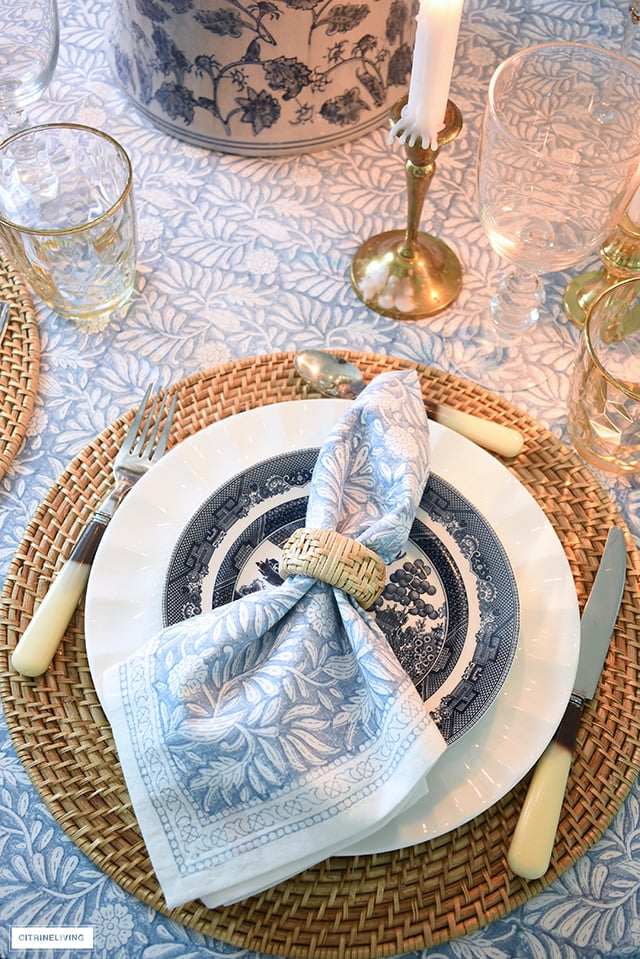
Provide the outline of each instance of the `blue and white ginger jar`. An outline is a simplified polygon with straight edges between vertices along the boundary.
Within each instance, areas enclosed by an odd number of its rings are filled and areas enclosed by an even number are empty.
[[[406,92],[410,78],[417,0],[256,0],[113,0],[108,31],[108,53],[116,80],[137,107],[152,123],[173,136],[209,149],[249,156],[272,156],[316,151],[354,140],[387,121],[393,103]]]

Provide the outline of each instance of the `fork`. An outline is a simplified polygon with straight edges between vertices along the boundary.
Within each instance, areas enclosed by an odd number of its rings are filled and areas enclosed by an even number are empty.
[[[115,511],[132,487],[165,452],[178,394],[173,394],[167,408],[167,393],[163,398],[159,393],[144,416],[153,389],[149,386],[113,463],[114,487],[99,505],[81,534],[68,559],[57,575],[16,647],[11,660],[13,668],[24,676],[35,677],[44,673],[50,664],[72,618],[76,607],[86,587],[92,563],[105,530]],[[160,425],[164,416],[164,425],[160,433]]]

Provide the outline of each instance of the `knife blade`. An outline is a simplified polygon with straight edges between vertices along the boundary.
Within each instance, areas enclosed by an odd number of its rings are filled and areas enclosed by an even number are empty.
[[[6,331],[9,325],[10,313],[10,306],[8,302],[4,301],[0,303],[0,345],[1,345]]]
[[[626,549],[623,531],[615,526],[610,529],[601,561],[581,618],[579,659],[573,690],[563,717],[549,745],[537,763],[514,833],[507,856],[508,865],[514,873],[528,880],[538,879],[546,872],[549,866],[567,783],[571,761],[584,703],[595,695],[609,647],[624,590],[626,574]]]

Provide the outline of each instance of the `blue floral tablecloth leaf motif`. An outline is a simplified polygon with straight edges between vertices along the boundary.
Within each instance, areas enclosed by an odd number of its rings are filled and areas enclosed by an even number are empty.
[[[103,698],[134,807],[155,870],[170,908],[199,897],[210,907],[243,899],[295,874],[375,831],[424,791],[426,774],[446,744],[373,618],[339,588],[299,575],[167,628],[151,639],[142,638],[138,653],[105,673]],[[313,474],[306,521],[357,539],[390,563],[405,543],[429,473],[429,428],[415,371],[381,374],[348,408],[323,445]]]

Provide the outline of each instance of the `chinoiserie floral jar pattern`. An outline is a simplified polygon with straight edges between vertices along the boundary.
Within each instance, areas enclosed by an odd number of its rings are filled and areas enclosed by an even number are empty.
[[[392,104],[406,92],[410,78],[417,0],[113,0],[108,30],[108,53],[117,82],[145,116],[165,132],[201,147],[249,156],[270,156],[322,150],[358,138],[387,120]]]

